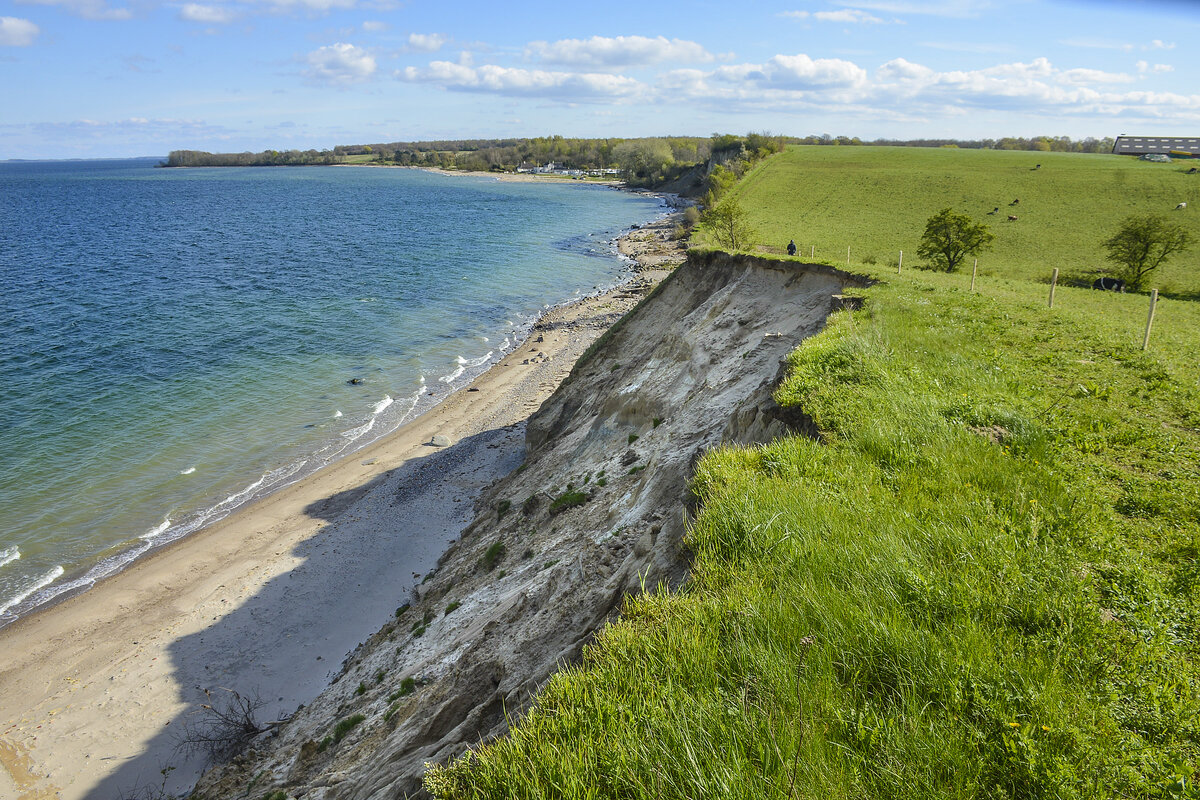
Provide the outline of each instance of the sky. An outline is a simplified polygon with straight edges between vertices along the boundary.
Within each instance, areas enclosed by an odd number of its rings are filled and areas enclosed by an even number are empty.
[[[450,0],[0,0],[0,159],[162,156],[175,149],[239,152],[416,140],[545,136],[624,137],[761,132],[797,136],[825,134],[894,139],[1200,134],[1200,1],[1185,0],[882,0],[633,2],[608,0],[593,3]]]

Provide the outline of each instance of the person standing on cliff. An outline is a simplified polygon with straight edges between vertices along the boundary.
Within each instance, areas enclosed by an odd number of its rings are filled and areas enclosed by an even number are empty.
[[[787,248],[787,252],[789,256],[795,256],[797,251],[797,247],[794,240],[790,240]]]

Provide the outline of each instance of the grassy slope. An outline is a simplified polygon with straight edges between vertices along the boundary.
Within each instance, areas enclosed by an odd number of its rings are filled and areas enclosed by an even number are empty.
[[[1060,288],[1055,310],[1046,309],[1044,285],[985,277],[972,295],[963,276],[906,271],[867,291],[864,310],[841,313],[796,351],[779,399],[803,407],[828,435],[824,445],[796,437],[761,448],[723,450],[703,459],[695,485],[703,506],[688,539],[696,555],[693,577],[683,592],[629,598],[622,621],[607,628],[580,667],[557,675],[513,734],[427,779],[439,797],[830,797],[837,798],[1200,797],[1188,774],[1200,765],[1200,373],[1200,306],[1164,300],[1150,353],[1139,350],[1146,298]]]
[[[796,146],[751,172],[736,190],[758,232],[759,243],[781,248],[794,238],[805,256],[815,244],[817,258],[844,265],[847,245],[855,264],[872,255],[881,264],[894,263],[902,249],[906,263],[916,264],[916,250],[928,216],[947,206],[987,223],[996,235],[995,248],[981,256],[980,267],[984,274],[1047,280],[1056,266],[1062,275],[1091,281],[1098,269],[1108,269],[1100,243],[1113,233],[1123,218],[1132,213],[1163,213],[1186,223],[1200,241],[1200,175],[1185,174],[1195,161],[1156,164],[1119,156],[1078,154],[916,148]],[[1200,248],[1169,263],[1151,287],[1200,294]],[[1178,202],[1188,202],[1188,211],[1174,212]],[[1016,222],[1005,221],[1009,213],[1020,217]]]

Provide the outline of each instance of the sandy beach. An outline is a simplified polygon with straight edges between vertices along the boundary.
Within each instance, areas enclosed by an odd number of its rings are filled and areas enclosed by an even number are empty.
[[[261,700],[260,720],[280,719],[312,699],[338,671],[345,656],[389,619],[468,522],[479,490],[522,463],[525,419],[555,390],[584,349],[666,273],[655,267],[680,258],[667,234],[676,222],[670,218],[633,232],[621,246],[643,264],[633,283],[549,312],[526,341],[468,386],[388,437],[208,528],[160,550],[86,592],[0,630],[0,797],[27,800],[50,798],[104,800],[160,786],[175,792],[191,786],[204,762],[176,751],[181,731],[198,712],[205,690],[232,690]]]

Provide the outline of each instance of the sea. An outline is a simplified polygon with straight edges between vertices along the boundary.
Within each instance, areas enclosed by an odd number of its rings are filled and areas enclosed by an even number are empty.
[[[630,276],[630,264],[616,252],[615,239],[627,230],[668,212],[663,199],[580,182],[527,183],[376,167],[156,168],[159,159],[0,163],[0,625],[95,584],[157,547],[187,535],[375,441],[440,402],[513,349],[548,308],[618,284]]]

